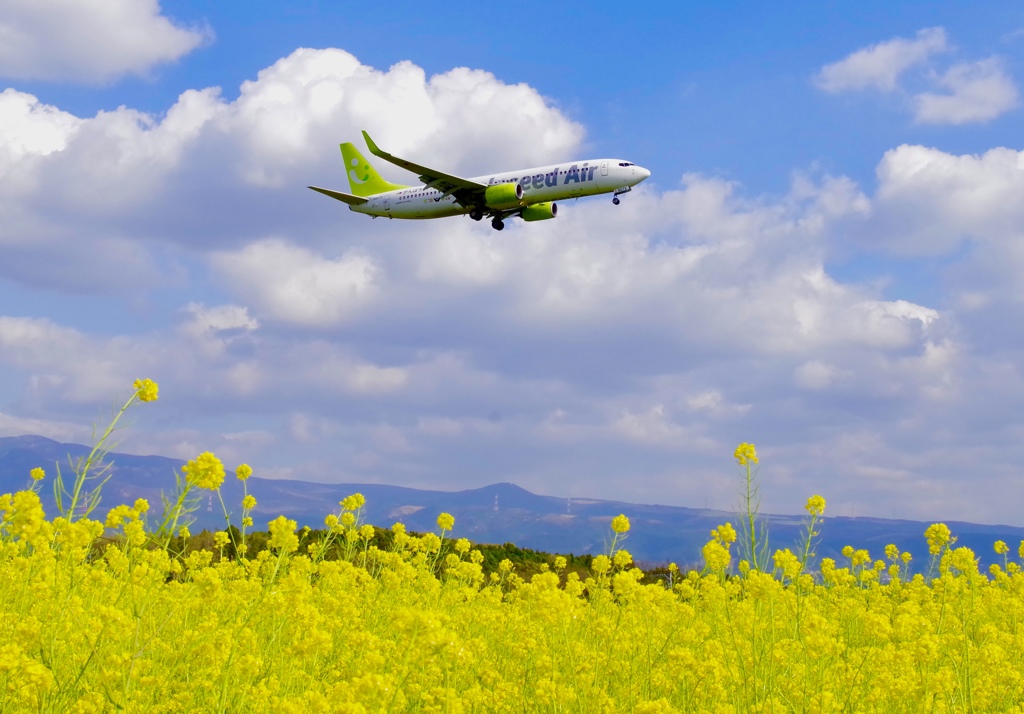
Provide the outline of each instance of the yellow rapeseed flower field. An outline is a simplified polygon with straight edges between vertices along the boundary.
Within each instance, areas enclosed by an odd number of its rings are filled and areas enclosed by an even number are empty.
[[[619,544],[630,527],[624,516],[613,521],[611,552],[594,559],[590,575],[566,574],[564,557],[526,583],[507,560],[485,579],[481,553],[467,541],[447,539],[455,520],[444,513],[437,532],[415,537],[396,523],[390,550],[372,546],[373,529],[360,522],[364,498],[354,493],[327,517],[323,540],[309,543],[284,516],[270,523],[270,550],[215,561],[210,551],[177,552],[164,531],[181,532],[182,498],[168,503],[179,511],[164,517],[162,528],[149,528],[145,501],[112,509],[104,522],[74,515],[46,518],[34,487],[0,497],[0,712],[839,712],[1020,712],[1024,698],[1024,576],[1014,560],[980,574],[975,557],[941,523],[928,529],[935,560],[932,574],[906,577],[907,559],[894,544],[880,561],[853,547],[843,564],[825,558],[813,573],[804,558],[788,550],[775,551],[773,573],[732,559],[736,530],[728,523],[710,533],[704,573],[669,570],[670,581],[641,585],[642,574]],[[186,475],[212,486],[223,470],[205,455]],[[816,520],[825,509],[824,499],[816,495],[807,512]],[[342,558],[324,558],[333,543]],[[108,545],[96,547],[107,526]],[[1005,542],[995,548],[1008,559]],[[742,457],[754,461],[752,445]]]

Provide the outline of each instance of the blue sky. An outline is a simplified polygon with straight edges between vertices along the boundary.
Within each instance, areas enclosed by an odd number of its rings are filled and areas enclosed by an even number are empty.
[[[156,3],[149,0],[19,0],[0,9],[0,81],[0,372],[0,431],[81,441],[117,392],[139,375],[159,380],[163,395],[123,437],[124,449],[188,458],[208,449],[271,476],[460,489],[508,479],[540,493],[726,507],[734,501],[733,447],[751,440],[762,450],[767,508],[795,512],[811,492],[826,495],[833,513],[1020,522],[1021,418],[1024,188],[1020,88],[1024,73],[1024,9],[1014,4],[937,3],[665,4],[640,12],[618,3],[590,3],[586,14],[553,4],[518,3],[514,19],[496,22],[421,3],[396,3],[358,17],[336,3]],[[652,170],[654,176],[616,208],[602,197],[565,205],[555,222],[512,226],[500,235],[464,219],[418,223],[371,221],[304,189],[308,183],[345,188],[336,146],[366,128],[387,150],[464,175],[586,156],[623,156]]]

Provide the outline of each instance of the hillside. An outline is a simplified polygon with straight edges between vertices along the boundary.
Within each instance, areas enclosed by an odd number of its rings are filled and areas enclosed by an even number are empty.
[[[360,491],[366,498],[365,521],[386,527],[399,520],[415,531],[434,530],[437,515],[445,510],[457,519],[453,535],[484,543],[514,543],[520,547],[559,553],[600,553],[605,547],[611,517],[625,512],[633,526],[625,546],[639,562],[656,563],[674,561],[682,565],[697,563],[710,529],[727,521],[738,523],[734,512],[578,498],[568,499],[537,495],[510,483],[497,483],[470,490],[451,492],[423,490],[376,484],[326,484],[251,477],[248,490],[259,500],[253,515],[256,529],[265,528],[268,521],[281,514],[316,528],[344,496]],[[818,554],[839,559],[839,551],[848,544],[869,549],[874,557],[881,557],[884,546],[892,541],[913,554],[917,571],[925,567],[928,557],[923,535],[927,522],[873,518],[826,517]],[[0,493],[26,488],[31,467],[41,466],[48,471],[42,494],[48,514],[53,512],[52,481],[57,461],[68,475],[68,460],[88,455],[88,446],[61,443],[39,436],[0,437]],[[104,489],[100,512],[143,496],[158,510],[161,491],[170,494],[183,461],[157,456],[114,454],[109,457],[113,465],[111,480]],[[992,543],[999,538],[1015,548],[1024,537],[1024,527],[948,522],[960,545],[970,546],[986,565],[995,560]],[[799,539],[803,521],[800,516],[768,515],[772,547],[791,547]],[[198,512],[196,528],[223,528],[219,504],[206,500]],[[241,485],[229,476],[222,490],[229,507],[241,503]]]

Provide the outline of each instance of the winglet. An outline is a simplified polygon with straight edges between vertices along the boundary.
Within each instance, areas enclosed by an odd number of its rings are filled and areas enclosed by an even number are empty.
[[[377,156],[391,156],[380,150],[378,146],[374,142],[366,131],[362,129],[362,134],[369,150],[373,154]]]

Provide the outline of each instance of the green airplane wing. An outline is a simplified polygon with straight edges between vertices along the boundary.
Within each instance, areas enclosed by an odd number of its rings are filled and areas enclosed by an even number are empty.
[[[454,195],[457,200],[465,205],[475,203],[488,187],[483,184],[440,171],[399,158],[381,150],[373,141],[366,131],[362,131],[363,135],[369,150],[374,155],[400,167],[417,174],[420,180],[429,188],[438,189],[446,195]]]

